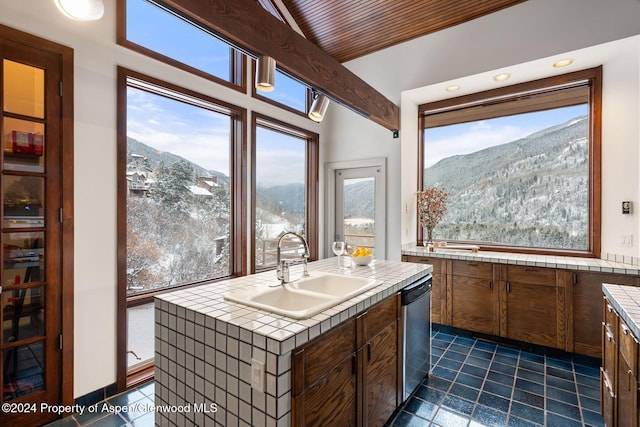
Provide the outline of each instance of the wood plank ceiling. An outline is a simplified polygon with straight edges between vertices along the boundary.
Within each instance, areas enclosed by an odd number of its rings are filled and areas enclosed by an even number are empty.
[[[305,37],[340,62],[344,62],[412,39],[462,23],[522,2],[527,0],[281,0],[303,33]]]

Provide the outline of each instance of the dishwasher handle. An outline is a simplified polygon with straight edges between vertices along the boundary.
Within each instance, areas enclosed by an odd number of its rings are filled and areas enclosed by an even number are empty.
[[[417,300],[421,298],[423,295],[431,290],[432,282],[432,275],[428,274],[414,282],[405,287],[401,292],[401,304],[404,306],[408,305]]]

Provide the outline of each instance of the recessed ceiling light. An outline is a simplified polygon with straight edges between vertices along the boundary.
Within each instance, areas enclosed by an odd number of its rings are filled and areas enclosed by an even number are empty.
[[[510,78],[512,74],[508,73],[503,73],[501,74],[496,75],[492,78],[496,81],[504,81]]]
[[[63,14],[69,18],[80,21],[88,21],[100,19],[104,13],[104,5],[102,0],[54,0],[54,2],[57,7]]]
[[[460,89],[460,86],[458,85],[452,85],[447,87],[446,86],[446,91],[451,92],[452,92],[456,91]]]
[[[572,64],[573,63],[573,59],[566,59],[555,62],[553,65],[553,67],[558,68],[567,66]]]

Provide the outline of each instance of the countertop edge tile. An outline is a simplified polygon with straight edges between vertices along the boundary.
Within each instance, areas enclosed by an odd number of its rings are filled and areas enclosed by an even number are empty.
[[[426,248],[412,244],[403,244],[401,254],[411,256],[489,262],[495,263],[575,270],[632,275],[640,275],[640,265],[630,264],[631,257],[622,257],[621,259],[628,262],[620,262],[618,258],[614,261],[597,258],[562,256],[555,257],[547,255],[525,254],[506,252],[482,251],[475,253],[465,250],[441,248],[436,248],[434,252],[429,252]]]

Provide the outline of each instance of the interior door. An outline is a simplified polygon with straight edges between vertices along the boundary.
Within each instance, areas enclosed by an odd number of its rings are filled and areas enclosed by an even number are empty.
[[[346,244],[355,248],[360,246],[370,248],[374,253],[375,258],[385,259],[385,196],[384,175],[381,167],[361,167],[335,170],[335,232],[334,240],[343,240]]]
[[[1,154],[2,234],[0,315],[3,321],[0,331],[1,355],[0,372],[3,388],[2,398],[3,410],[0,414],[0,425],[39,425],[56,418],[56,414],[40,410],[42,404],[58,405],[61,400],[61,262],[61,192],[60,187],[61,63],[58,55],[6,40],[0,40],[0,66],[2,117],[0,123],[3,146]]]

